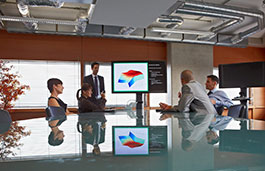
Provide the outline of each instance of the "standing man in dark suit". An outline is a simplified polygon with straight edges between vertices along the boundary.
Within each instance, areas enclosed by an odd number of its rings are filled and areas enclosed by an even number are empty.
[[[99,63],[95,62],[94,61],[91,65],[92,74],[84,77],[83,83],[87,83],[93,86],[93,89],[92,98],[99,99],[102,97],[105,97],[105,90],[104,81],[104,77],[97,75],[99,70]]]

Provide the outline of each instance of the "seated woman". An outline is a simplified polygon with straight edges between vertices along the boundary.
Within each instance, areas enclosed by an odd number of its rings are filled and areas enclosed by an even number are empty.
[[[70,114],[70,113],[67,108],[67,104],[64,103],[58,96],[58,95],[63,93],[63,90],[64,88],[62,84],[63,84],[61,80],[56,78],[52,78],[47,81],[47,86],[51,94],[49,98],[48,99],[48,106],[53,107],[61,107],[64,113],[64,117],[56,118],[57,117],[53,117],[57,119],[49,118],[47,118],[49,125],[51,129],[51,132],[48,139],[49,144],[55,146],[62,144],[64,136],[64,133],[57,127],[60,126],[66,119],[66,115]],[[56,115],[56,114],[57,113],[53,114]]]
[[[92,96],[92,87],[90,84],[86,83],[84,83],[81,88],[81,89],[78,90],[76,95],[78,102],[78,109],[79,113],[83,113],[97,111],[104,111],[106,100],[104,95],[103,93],[100,99],[93,99]],[[80,95],[80,91],[81,93],[81,98]]]
[[[79,120],[82,121],[82,128],[84,132],[82,133],[85,138],[89,144],[93,145],[94,149],[93,150],[93,154],[98,155],[100,154],[100,149],[98,145],[103,142],[104,142],[105,130],[106,124],[105,126],[106,119],[104,113],[105,112],[97,112],[100,111],[104,111],[106,100],[104,94],[102,94],[100,99],[93,99],[92,96],[92,87],[90,84],[84,83],[81,88],[77,92],[76,96],[78,101]],[[81,93],[81,98],[80,95],[80,91]]]

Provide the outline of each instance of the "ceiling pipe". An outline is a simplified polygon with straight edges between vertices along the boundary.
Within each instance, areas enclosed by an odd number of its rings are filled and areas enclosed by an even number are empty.
[[[237,7],[228,6],[220,4],[216,4],[203,2],[191,0],[184,0],[184,8],[185,6],[199,8],[203,9],[207,9],[215,11],[219,11],[232,13],[241,15],[246,16],[261,18],[263,18],[263,13],[262,11],[249,9]]]
[[[196,15],[208,17],[221,18],[227,19],[242,20],[245,18],[241,16],[236,16],[228,14],[221,13],[219,12],[220,13],[213,11],[209,11],[205,10],[203,11],[196,9],[192,9],[180,8],[182,9],[177,9],[176,12],[177,14],[181,14]]]
[[[184,21],[182,17],[177,16],[173,16],[164,15],[160,16],[157,20],[157,22],[164,23],[170,23],[166,25],[166,28],[174,30],[175,29],[181,25],[182,25]],[[167,37],[171,35],[173,33],[169,33],[162,32],[159,34],[163,37]]]
[[[206,31],[195,30],[181,29],[170,29],[166,28],[152,27],[151,30],[153,32],[160,32],[169,33],[182,34],[186,34],[201,35],[206,35],[213,34],[212,32]]]
[[[170,23],[175,24],[182,25],[184,21],[182,17],[176,16],[167,16],[164,15],[160,16],[157,20],[157,22],[164,23]]]
[[[209,30],[214,33],[214,34],[206,36],[198,36],[197,39],[200,40],[210,40],[216,36],[218,32],[222,31],[232,26],[240,23],[241,22],[243,21],[241,20],[229,20],[215,27],[213,27]]]
[[[77,21],[60,20],[45,19],[33,18],[18,17],[10,16],[0,16],[0,20],[3,21],[20,22],[36,23],[39,24],[37,23],[46,24],[52,24],[65,25],[69,25],[73,26],[80,25],[81,23]]]
[[[214,11],[221,14],[236,16],[246,16],[253,17],[257,19],[257,26],[253,27],[250,29],[240,33],[237,35],[232,37],[231,40],[232,43],[237,43],[244,40],[244,38],[245,38],[251,35],[264,28],[264,14],[262,11],[258,10],[247,9],[243,8],[227,6],[218,4],[214,4],[210,3],[196,1],[190,0],[182,0],[184,3],[184,8],[186,7],[197,8],[197,9],[202,11],[202,14],[204,10],[209,10]],[[176,10],[179,11],[179,10],[180,9]]]
[[[260,30],[260,28],[257,24],[257,26],[253,27],[250,29],[246,31],[242,32],[241,32],[238,34],[232,37],[231,40],[232,44],[236,44],[242,41],[246,38]]]

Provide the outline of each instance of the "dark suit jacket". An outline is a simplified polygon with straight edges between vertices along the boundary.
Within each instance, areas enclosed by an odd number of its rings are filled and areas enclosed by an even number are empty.
[[[83,82],[83,83],[87,83],[93,86],[93,92],[92,97],[95,97],[94,91],[96,88],[93,80],[92,75],[87,75],[89,76],[85,76]],[[98,75],[99,83],[100,83],[99,87],[100,85],[100,90],[99,94],[104,91],[105,93],[104,78],[104,77]]]

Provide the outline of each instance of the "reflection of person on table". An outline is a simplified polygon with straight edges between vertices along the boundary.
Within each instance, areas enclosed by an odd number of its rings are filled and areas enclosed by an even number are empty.
[[[215,115],[215,116],[211,123],[209,127],[209,132],[208,130],[206,134],[207,142],[210,144],[215,144],[219,142],[219,137],[217,133],[218,131],[223,130],[225,129],[232,119],[232,117],[226,116]]]
[[[85,121],[82,125],[83,134],[88,142],[89,144],[93,145],[94,149],[93,150],[93,154],[98,155],[100,154],[100,149],[98,145],[99,145],[104,138],[102,133],[105,133],[106,119],[104,113],[105,112],[98,112],[100,111],[104,111],[106,100],[104,94],[102,94],[101,98],[97,99],[93,98],[92,95],[92,86],[89,84],[85,83],[81,86],[83,87],[77,91],[77,95],[79,116],[80,117],[84,118],[81,120]],[[81,91],[81,95],[80,97],[80,93]]]
[[[67,108],[67,104],[66,104],[57,96],[63,93],[63,88],[64,90],[63,84],[61,80],[56,78],[52,78],[47,81],[47,86],[51,94],[49,98],[48,99],[48,106],[51,106],[58,107],[62,108],[65,113],[66,114],[70,114],[70,113]],[[48,139],[49,144],[54,146],[62,144],[64,136],[64,133],[58,127],[66,120],[66,116],[59,119],[48,118],[49,126],[51,129],[52,130],[50,134]]]
[[[191,151],[195,143],[201,140],[201,139],[205,134],[214,116],[215,115],[204,114],[200,114],[182,113],[177,112],[173,115],[178,118],[180,127],[182,128],[182,149],[186,151]],[[160,120],[162,120],[173,117],[172,116],[172,114],[165,114],[160,117]]]

